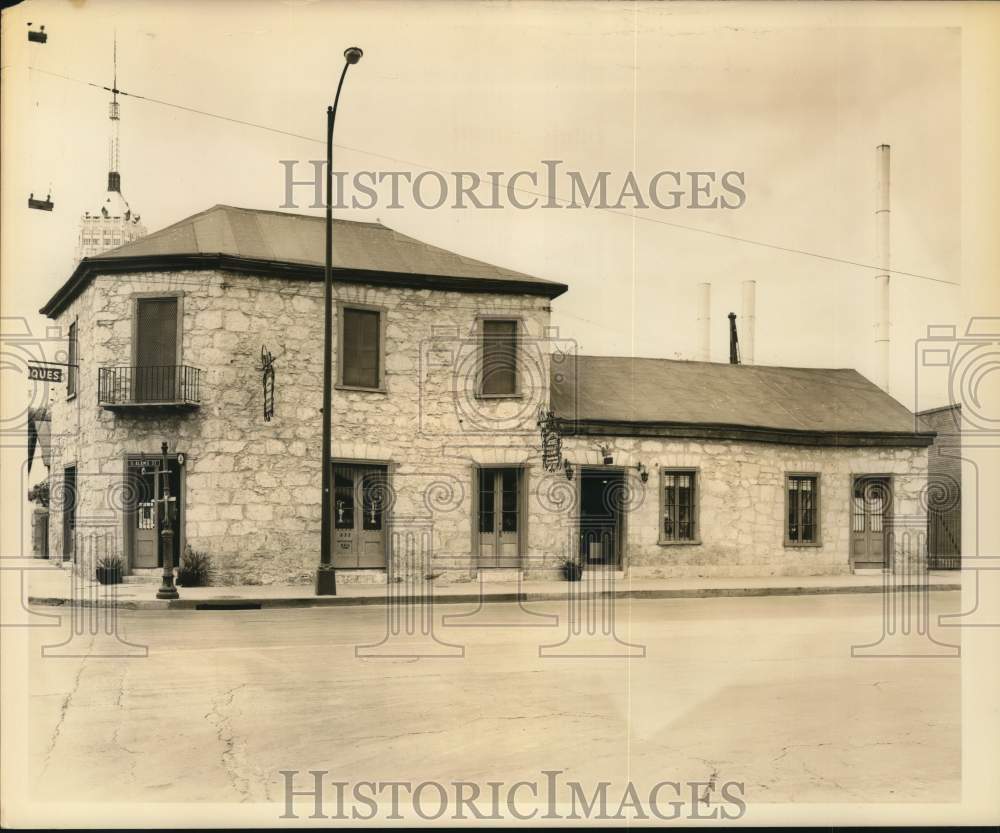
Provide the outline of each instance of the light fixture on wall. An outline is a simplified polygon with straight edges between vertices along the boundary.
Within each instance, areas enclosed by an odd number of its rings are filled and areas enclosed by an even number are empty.
[[[572,481],[574,472],[572,465],[568,459],[564,459],[563,464],[564,471],[567,481]]]
[[[606,446],[601,446],[600,449],[604,465],[613,465],[614,459],[610,447]]]
[[[649,472],[646,466],[640,461],[636,466],[636,470],[638,471],[640,478],[643,483],[647,482],[649,478]]]

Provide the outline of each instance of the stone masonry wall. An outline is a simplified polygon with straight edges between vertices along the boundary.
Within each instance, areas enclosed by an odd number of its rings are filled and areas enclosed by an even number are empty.
[[[158,454],[162,440],[185,454],[184,543],[212,555],[223,582],[247,583],[314,580],[319,548],[322,363],[322,285],[311,282],[293,282],[226,273],[184,272],[101,276],[59,317],[62,325],[79,318],[81,368],[79,396],[53,404],[54,471],[79,461],[79,529],[114,536],[119,552],[125,552],[122,478],[126,453]],[[434,538],[435,555],[447,563],[461,561],[468,570],[472,462],[524,462],[538,453],[536,419],[539,405],[548,400],[548,300],[539,297],[445,292],[337,284],[335,300],[381,306],[385,312],[385,393],[335,390],[333,413],[333,457],[393,462],[394,517],[424,523],[433,509],[439,519]],[[113,413],[97,405],[97,367],[131,365],[133,304],[136,294],[182,292],[183,333],[180,363],[202,368],[201,408],[187,413]],[[522,398],[506,400],[480,400],[475,397],[476,316],[485,314],[518,316],[525,332],[521,362]],[[265,345],[275,358],[275,415],[264,422],[260,352]],[[54,551],[61,553],[62,512],[53,512]]]
[[[442,581],[474,579],[476,572],[471,554],[474,463],[524,465],[528,515],[524,568],[530,576],[555,576],[563,559],[575,555],[579,466],[600,464],[599,445],[610,445],[617,465],[630,467],[625,568],[633,575],[692,576],[804,575],[848,572],[851,474],[893,474],[895,518],[917,529],[924,515],[920,495],[926,481],[926,449],[833,449],[750,443],[575,437],[564,440],[564,455],[577,470],[574,479],[542,470],[537,419],[539,406],[548,402],[549,364],[572,347],[549,328],[549,301],[541,298],[336,284],[336,300],[381,306],[386,314],[385,393],[334,390],[333,457],[390,463],[394,545],[390,577],[431,569]],[[64,465],[79,466],[78,527],[83,538],[100,542],[78,553],[79,569],[92,574],[92,556],[125,548],[123,472],[127,453],[158,454],[162,440],[185,454],[184,543],[211,554],[223,583],[312,582],[319,550],[322,362],[322,285],[228,273],[182,272],[100,276],[59,318],[63,328],[78,318],[81,368],[78,397],[53,402],[53,496],[50,537],[53,555],[61,554],[63,517],[57,492]],[[137,293],[182,292],[183,330],[181,363],[202,368],[201,408],[184,414],[112,413],[97,404],[97,367],[131,365],[133,304]],[[520,359],[522,398],[486,401],[475,396],[478,315],[519,316],[525,332]],[[659,468],[697,466],[701,544],[660,546]],[[784,547],[784,474],[792,470],[821,473],[822,547]],[[275,356],[275,417],[264,422],[260,353],[264,345]],[[428,532],[433,561],[414,564],[406,552],[407,531]],[[650,472],[644,485],[633,467],[641,461]]]

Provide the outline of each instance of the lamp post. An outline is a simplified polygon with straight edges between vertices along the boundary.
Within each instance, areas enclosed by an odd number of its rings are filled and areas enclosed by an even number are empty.
[[[156,594],[156,598],[170,600],[179,598],[174,581],[173,547],[174,533],[173,527],[175,499],[170,496],[169,473],[168,444],[164,441],[161,446],[161,465],[160,472],[162,487],[161,501],[163,509],[159,515],[162,527],[160,531],[162,546],[163,568],[161,585]]]
[[[327,108],[326,167],[325,278],[324,311],[322,438],[321,550],[316,585],[316,595],[336,595],[336,580],[332,557],[332,505],[330,460],[331,456],[332,342],[332,159],[334,125],[342,86],[349,66],[359,63],[363,53],[359,47],[350,47],[344,51],[345,63],[338,84],[333,106]]]

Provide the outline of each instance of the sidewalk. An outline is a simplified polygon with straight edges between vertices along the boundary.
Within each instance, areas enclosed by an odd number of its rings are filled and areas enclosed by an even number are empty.
[[[113,604],[119,608],[134,610],[161,609],[263,608],[372,605],[386,604],[390,597],[394,603],[427,601],[411,594],[415,585],[405,583],[382,585],[344,584],[338,587],[338,596],[316,596],[311,585],[218,586],[197,588],[178,588],[179,600],[156,600],[157,583],[129,583],[108,587],[77,578],[74,592],[70,568],[36,560],[27,572],[28,603],[43,605],[63,605],[77,599],[85,606]],[[541,601],[565,600],[569,591],[617,598],[660,599],[754,596],[778,596],[882,592],[884,576],[880,574],[795,577],[737,578],[617,578],[612,581],[606,574],[585,574],[583,581],[572,586],[566,581],[497,581],[454,583],[434,587],[433,603],[446,604],[486,602]],[[936,591],[961,590],[961,576],[956,572],[929,572],[929,588]],[[903,585],[890,584],[895,589],[902,589]]]

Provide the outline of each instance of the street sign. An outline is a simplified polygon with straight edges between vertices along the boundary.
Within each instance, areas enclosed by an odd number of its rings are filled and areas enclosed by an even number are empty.
[[[29,380],[34,381],[53,382],[58,383],[63,381],[62,368],[58,367],[41,367],[29,365],[28,369],[29,375]]]

